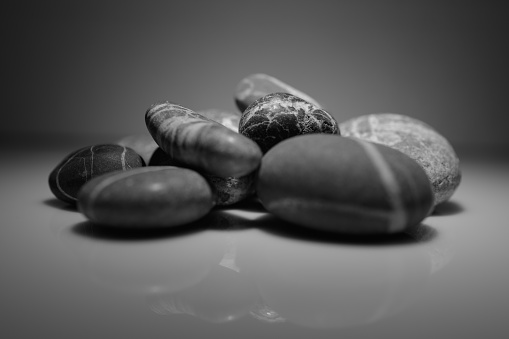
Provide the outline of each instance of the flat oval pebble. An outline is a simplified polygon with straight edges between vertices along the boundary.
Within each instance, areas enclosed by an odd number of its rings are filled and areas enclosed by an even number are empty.
[[[150,159],[150,158],[155,150],[159,147],[150,134],[147,132],[143,134],[134,134],[126,136],[116,141],[115,144],[131,148],[142,157],[147,165]]]
[[[254,195],[254,184],[257,172],[253,171],[252,173],[239,177],[222,177],[205,173],[200,173],[207,181],[212,189],[215,205],[220,206],[232,205]],[[151,158],[148,164],[150,166],[169,166],[184,167],[186,166],[174,160],[160,148],[158,147]]]
[[[241,115],[237,113],[231,112],[226,110],[214,109],[207,109],[203,110],[197,111],[197,113],[209,119],[219,123],[233,131],[238,133],[240,119]]]
[[[81,148],[67,155],[54,169],[49,176],[49,186],[53,194],[62,201],[74,204],[76,201],[79,189],[88,181],[97,176],[110,172],[120,170],[128,170],[139,167],[145,166],[143,159],[133,150],[127,147],[111,144],[101,144]]]
[[[361,234],[379,234],[400,232],[419,223],[429,214],[433,201],[430,183],[423,169],[413,160],[404,154],[391,148],[353,138],[348,138],[336,135],[312,134],[287,139],[275,146],[263,157],[256,188],[257,195],[266,209],[281,219],[310,228],[344,233]]]
[[[261,98],[250,105],[243,113],[240,121],[239,132],[257,143],[264,153],[281,141],[290,137],[305,134],[316,133],[339,134],[339,129],[338,124],[332,115],[315,105],[291,94],[283,93],[272,93]]]
[[[234,131],[187,108],[170,102],[164,102],[153,105],[147,110],[145,118],[148,130],[158,145],[175,160],[201,172],[205,172],[222,177],[237,177],[249,174],[259,167],[262,154],[257,144],[248,138]]]
[[[182,225],[198,220],[207,214],[213,206],[212,192],[206,180],[196,172],[189,169],[166,167],[147,167],[134,169],[130,171],[110,173],[94,179],[83,186],[78,195],[78,209],[92,222],[103,225],[122,228],[161,228]]]
[[[243,112],[247,107],[260,98],[272,93],[288,93],[301,98],[319,108],[323,108],[317,101],[307,94],[272,76],[265,74],[259,73],[257,74],[251,74],[240,81],[236,87],[235,94],[235,101],[240,111]]]
[[[380,113],[356,117],[340,124],[341,135],[356,137],[365,140],[388,146],[404,153],[419,163],[425,171],[431,182],[435,198],[434,206],[450,199],[461,181],[461,173],[459,165],[459,159],[449,141],[429,125],[419,120],[404,115],[388,113]]]

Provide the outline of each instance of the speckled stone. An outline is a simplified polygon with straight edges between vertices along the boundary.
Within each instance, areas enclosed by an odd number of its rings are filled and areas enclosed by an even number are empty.
[[[288,93],[301,98],[306,101],[311,103],[320,109],[322,106],[317,101],[307,94],[272,76],[265,74],[259,73],[250,75],[241,80],[238,84],[235,91],[235,101],[240,111],[243,112],[247,107],[260,98],[272,93]]]
[[[313,104],[293,95],[285,93],[275,93],[264,96],[253,103],[243,112],[240,122],[239,132],[257,143],[264,153],[282,140],[298,135],[314,133],[339,134],[339,129],[338,124],[334,118],[329,113]]]
[[[54,169],[50,174],[49,179],[49,186],[53,194],[62,201],[74,204],[79,190],[86,182],[100,175],[110,172],[120,170],[129,170],[133,168],[146,166],[144,160],[133,150],[127,147],[110,144],[101,144],[81,148],[67,155]]]
[[[188,169],[164,166],[166,167],[149,167],[139,168],[124,172],[113,172],[94,179],[83,186],[78,195],[78,209],[91,221],[97,224],[114,227],[125,228],[162,228],[183,225],[198,220],[207,214],[213,207],[212,192],[206,180],[196,172]]]
[[[175,160],[200,172],[204,172],[222,177],[239,177],[251,173],[259,166],[262,154],[257,144],[248,138],[234,131],[187,108],[170,102],[163,102],[151,106],[147,111],[145,117],[147,128],[158,145]]]
[[[425,171],[431,182],[435,198],[434,206],[446,201],[451,197],[461,181],[461,173],[459,165],[459,159],[449,141],[429,125],[419,120],[404,115],[388,113],[380,113],[356,117],[340,124],[341,135],[357,137],[369,141],[385,145],[398,150],[404,153],[419,163]]]
[[[211,187],[214,198],[215,205],[220,206],[232,205],[254,195],[254,184],[256,176],[256,170],[251,173],[241,177],[221,177],[205,173],[200,173],[207,181]],[[149,166],[173,166],[186,168],[186,166],[174,160],[160,148],[157,148],[149,162]]]
[[[273,147],[263,158],[256,186],[257,195],[266,209],[281,219],[310,228],[344,233],[371,234],[396,233],[418,224],[429,214],[433,201],[433,196],[430,183],[423,169],[413,160],[404,154],[389,147],[352,138],[348,138],[336,135],[312,134],[290,138]]]
[[[233,131],[238,133],[240,119],[241,115],[240,114],[224,110],[216,109],[209,109],[197,111],[197,113],[210,119],[217,122]]]
[[[154,151],[159,147],[148,132],[143,134],[135,134],[126,136],[116,141],[115,144],[131,148],[142,157],[147,165]]]

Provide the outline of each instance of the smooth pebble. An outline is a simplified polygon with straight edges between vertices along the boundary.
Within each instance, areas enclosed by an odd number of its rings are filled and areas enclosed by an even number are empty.
[[[430,179],[435,198],[434,206],[449,200],[461,182],[460,162],[458,157],[449,141],[432,127],[420,120],[403,115],[390,113],[377,113],[353,118],[340,124],[341,135],[350,136],[388,146],[404,153],[421,165]]]
[[[78,191],[84,184],[93,178],[106,173],[119,170],[129,170],[133,168],[146,166],[144,160],[133,150],[127,147],[111,144],[100,144],[81,148],[67,155],[53,170],[50,174],[48,180],[51,191],[60,200],[73,204],[76,202]]]
[[[163,102],[152,105],[147,111],[145,117],[147,128],[158,145],[175,160],[193,169],[222,177],[237,177],[246,175],[258,168],[262,155],[261,151],[257,144],[248,138],[238,133],[185,107],[169,102]]]
[[[163,228],[181,225],[193,222],[205,216],[213,207],[213,201],[211,189],[205,179],[196,172],[188,169],[164,166],[166,167],[144,167],[125,172],[116,172],[103,175],[88,182],[83,186],[78,195],[78,208],[88,219],[94,223],[107,226],[122,228]]]
[[[353,138],[348,138],[336,135],[312,134],[290,138],[278,144],[263,157],[256,188],[257,195],[266,209],[281,219],[310,228],[344,233],[361,234],[379,234],[400,232],[419,223],[429,214],[433,201],[433,196],[430,183],[423,169],[413,160],[404,154],[391,148]]]

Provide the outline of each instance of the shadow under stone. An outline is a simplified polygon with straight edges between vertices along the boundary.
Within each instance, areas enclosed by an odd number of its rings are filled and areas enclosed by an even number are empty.
[[[427,242],[435,239],[438,233],[434,228],[424,224],[420,224],[407,229],[406,231],[392,234],[380,234],[376,235],[366,234],[355,234],[337,233],[324,230],[317,230],[308,228],[282,220],[272,215],[268,215],[253,221],[254,226],[266,232],[279,236],[301,240],[329,243],[377,246],[407,245],[417,243]]]
[[[454,201],[446,201],[436,206],[433,211],[431,215],[434,216],[448,216],[458,214],[464,211],[464,207],[460,204]]]

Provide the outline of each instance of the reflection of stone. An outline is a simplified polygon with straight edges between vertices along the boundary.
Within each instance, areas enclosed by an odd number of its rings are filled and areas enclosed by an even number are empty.
[[[389,244],[377,243],[326,243],[275,237],[265,237],[262,251],[252,242],[245,242],[245,246],[254,246],[248,260],[242,262],[241,267],[253,275],[264,304],[288,322],[311,328],[338,328],[355,326],[375,322],[400,312],[404,309],[421,294],[432,271],[430,258],[426,250],[427,245],[418,243]]]
[[[259,300],[254,306],[253,309],[249,312],[251,316],[258,320],[265,322],[272,323],[278,323],[285,322],[285,319],[281,317],[278,313],[263,303],[263,300]]]
[[[134,233],[129,236],[123,233],[118,236],[106,232],[89,224],[78,224],[77,229],[62,229],[59,236],[69,250],[70,254],[75,255],[80,269],[89,279],[97,283],[134,294],[143,294],[153,291],[172,293],[185,289],[198,283],[205,278],[214,265],[220,261],[224,253],[226,245],[225,239],[221,235],[195,233],[167,235],[163,233],[151,235],[146,233],[138,236]]]
[[[155,293],[147,296],[147,301],[151,310],[158,314],[163,315],[188,314],[206,321],[216,323],[220,323],[229,322],[241,318],[249,313],[258,297],[256,289],[252,281],[246,276],[241,273],[217,264],[204,279],[199,283],[184,290],[174,293]]]

